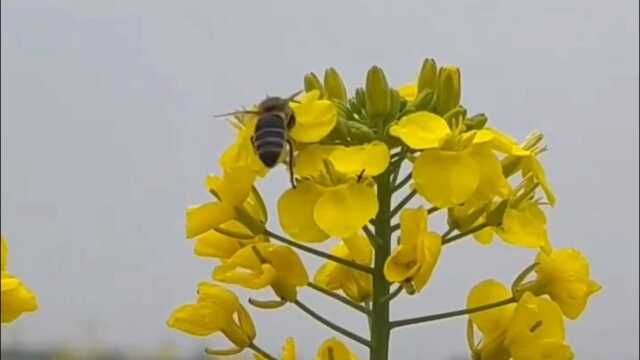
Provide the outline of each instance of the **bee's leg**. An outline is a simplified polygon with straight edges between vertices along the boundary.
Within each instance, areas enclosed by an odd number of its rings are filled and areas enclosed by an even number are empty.
[[[290,180],[292,187],[292,188],[296,188],[296,186],[294,174],[293,170],[294,164],[294,153],[293,144],[291,140],[287,139],[289,154],[289,170]]]

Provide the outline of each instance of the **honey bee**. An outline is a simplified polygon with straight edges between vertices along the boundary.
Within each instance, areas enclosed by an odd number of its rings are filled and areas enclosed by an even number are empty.
[[[254,133],[251,138],[254,150],[261,163],[268,168],[272,168],[276,166],[282,157],[285,149],[285,144],[288,148],[289,159],[288,164],[289,175],[291,184],[295,189],[295,180],[293,170],[293,157],[294,153],[293,144],[288,135],[289,131],[295,126],[296,121],[294,112],[288,104],[303,91],[299,91],[285,98],[273,96],[268,96],[258,104],[257,110],[238,111],[224,114],[216,115],[218,117],[234,115],[249,114],[257,115],[257,120]]]

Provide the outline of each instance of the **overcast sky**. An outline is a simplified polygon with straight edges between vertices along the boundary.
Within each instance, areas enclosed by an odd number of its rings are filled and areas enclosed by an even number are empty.
[[[287,94],[301,86],[303,74],[333,66],[341,72],[352,89],[363,82],[368,67],[382,65],[394,86],[413,80],[423,57],[434,57],[441,63],[462,66],[464,99],[471,112],[487,112],[493,125],[521,139],[534,128],[544,132],[551,150],[543,160],[560,201],[549,213],[551,237],[556,247],[579,247],[591,260],[593,277],[605,286],[579,321],[568,323],[568,338],[579,359],[638,359],[638,1],[367,1],[48,1],[2,0],[1,219],[11,250],[10,269],[38,293],[41,311],[2,331],[2,345],[38,347],[63,344],[77,346],[118,347],[128,351],[148,351],[172,343],[185,354],[216,342],[192,339],[166,329],[164,322],[174,306],[193,300],[196,283],[208,279],[213,263],[192,257],[192,244],[183,238],[184,207],[208,199],[202,180],[208,172],[217,171],[217,158],[233,138],[233,131],[222,121],[213,121],[211,115],[257,102],[266,94]],[[532,260],[533,252],[499,245],[483,249],[470,239],[447,248],[428,288],[419,296],[397,300],[392,311],[395,318],[460,308],[471,285],[492,276],[506,282]],[[452,359],[467,352],[464,337],[466,319],[460,319],[397,330],[392,337],[392,359]],[[264,313],[251,309],[260,331],[257,342],[277,354],[285,336],[295,334],[304,359],[308,359],[330,332],[291,307],[281,312]],[[340,323],[364,334],[365,320],[306,289],[301,296],[315,308],[338,319]],[[284,168],[279,168],[260,186],[271,205],[288,184]],[[364,350],[356,344],[351,347],[362,355]]]

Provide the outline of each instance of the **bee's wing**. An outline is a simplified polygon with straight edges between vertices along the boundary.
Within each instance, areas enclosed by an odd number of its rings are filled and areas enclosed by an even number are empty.
[[[260,113],[259,111],[243,110],[239,111],[236,111],[227,113],[219,114],[214,115],[214,118],[218,118],[230,116],[242,115],[246,115],[250,114],[259,115]]]
[[[294,99],[303,92],[303,90],[299,90],[294,93],[286,98],[287,101],[289,102],[293,102],[300,103]]]

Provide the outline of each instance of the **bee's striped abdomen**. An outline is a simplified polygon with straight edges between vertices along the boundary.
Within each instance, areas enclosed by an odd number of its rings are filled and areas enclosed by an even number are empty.
[[[280,113],[266,113],[259,118],[256,125],[253,141],[255,149],[261,162],[267,167],[271,168],[276,165],[283,151],[286,144],[286,130],[284,118]]]

